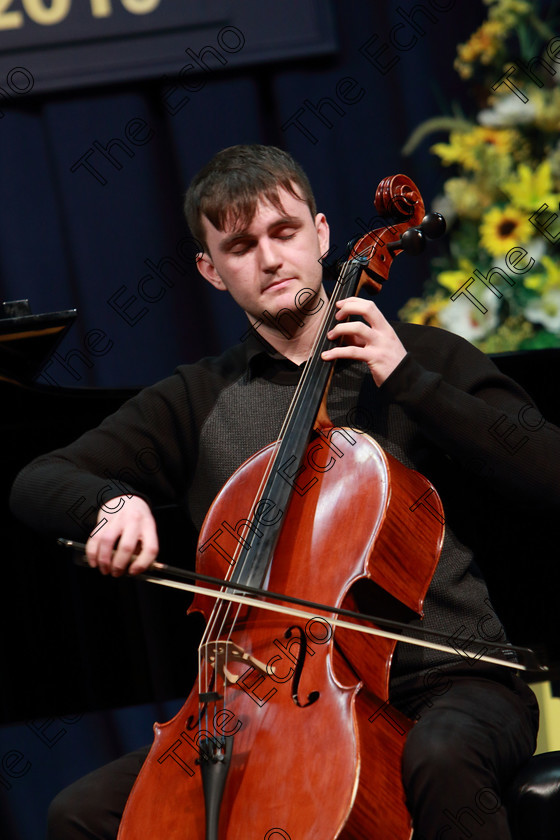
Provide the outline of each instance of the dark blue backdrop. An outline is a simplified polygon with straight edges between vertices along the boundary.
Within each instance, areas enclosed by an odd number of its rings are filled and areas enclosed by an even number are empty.
[[[452,67],[456,44],[467,39],[486,11],[479,0],[403,2],[335,2],[340,48],[337,56],[203,75],[197,92],[176,92],[171,100],[158,81],[34,98],[25,95],[1,104],[5,115],[0,121],[0,299],[30,298],[34,313],[77,307],[79,318],[38,381],[65,386],[131,386],[147,384],[168,375],[177,364],[218,352],[238,339],[245,329],[244,317],[225,297],[198,278],[188,258],[192,251],[182,214],[182,196],[190,179],[212,154],[228,145],[253,142],[272,143],[288,149],[305,168],[316,191],[319,208],[327,214],[338,253],[373,215],[373,194],[380,178],[403,171],[418,183],[428,203],[439,190],[445,174],[428,151],[432,137],[407,161],[399,151],[414,127],[425,118],[445,112],[466,94]],[[60,787],[92,768],[151,739],[151,720],[166,717],[169,710],[144,709],[107,714],[5,729],[0,732],[0,786],[5,840],[42,838],[45,805]],[[382,307],[391,318],[408,297],[419,292],[428,262],[403,257],[393,273],[390,287],[384,292]],[[399,39],[411,45],[406,51],[389,44],[389,31],[400,22]],[[375,61],[371,55],[386,42],[388,46]],[[64,728],[64,737],[49,743]]]

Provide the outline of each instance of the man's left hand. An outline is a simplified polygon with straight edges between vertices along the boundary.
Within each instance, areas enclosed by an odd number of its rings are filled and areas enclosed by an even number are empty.
[[[326,336],[333,341],[342,337],[345,343],[322,353],[322,358],[327,361],[343,358],[363,361],[367,363],[376,384],[380,386],[394,370],[407,353],[394,330],[373,301],[355,297],[351,297],[336,303],[338,310],[335,317],[340,322],[351,316],[359,316],[366,321],[348,321],[336,324]]]

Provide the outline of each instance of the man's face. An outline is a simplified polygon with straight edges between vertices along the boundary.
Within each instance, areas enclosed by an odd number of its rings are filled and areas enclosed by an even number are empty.
[[[319,213],[314,220],[306,203],[294,197],[283,188],[279,188],[278,192],[282,207],[282,212],[262,199],[258,202],[254,216],[247,227],[234,229],[228,226],[224,231],[218,231],[206,217],[202,217],[208,250],[198,261],[199,272],[216,288],[229,291],[234,299],[253,321],[260,318],[265,310],[274,316],[283,308],[296,310],[296,294],[303,289],[319,290],[322,280],[322,266],[319,260],[329,247],[329,231],[325,216]]]

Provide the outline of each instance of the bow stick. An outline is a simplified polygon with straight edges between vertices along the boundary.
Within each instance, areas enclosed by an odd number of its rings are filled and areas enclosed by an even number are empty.
[[[154,560],[149,568],[156,576],[142,572],[131,577],[162,585],[266,610],[308,619],[317,618],[315,613],[263,601],[248,596],[257,595],[355,619],[351,622],[338,618],[329,619],[330,627],[340,627],[409,644],[445,652],[451,652],[468,659],[474,659],[517,670],[547,672],[548,666],[540,664],[531,649],[510,644],[456,636],[451,637],[440,631],[411,627],[404,623],[300,598],[257,588],[190,571],[186,571]],[[462,643],[466,646],[479,645],[488,650],[493,648],[498,651],[506,650],[508,655],[519,655],[524,662],[519,662],[479,653],[473,656],[460,652],[456,647]],[[80,555],[85,555],[86,544],[58,537],[57,543],[74,550]],[[183,582],[186,580],[194,580],[229,588],[230,591],[219,591]],[[411,633],[417,633],[421,636],[429,635],[440,638],[447,644],[414,637]],[[76,565],[91,568],[84,556],[75,558]],[[356,623],[358,621],[368,621],[378,624],[379,628]],[[167,575],[182,578],[178,581],[171,580]],[[248,594],[243,596],[238,590]]]

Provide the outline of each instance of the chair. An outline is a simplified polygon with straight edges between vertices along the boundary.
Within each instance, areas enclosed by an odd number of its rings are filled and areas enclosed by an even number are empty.
[[[557,840],[560,836],[560,750],[534,756],[518,772],[510,789],[507,804],[509,820],[514,840]]]

